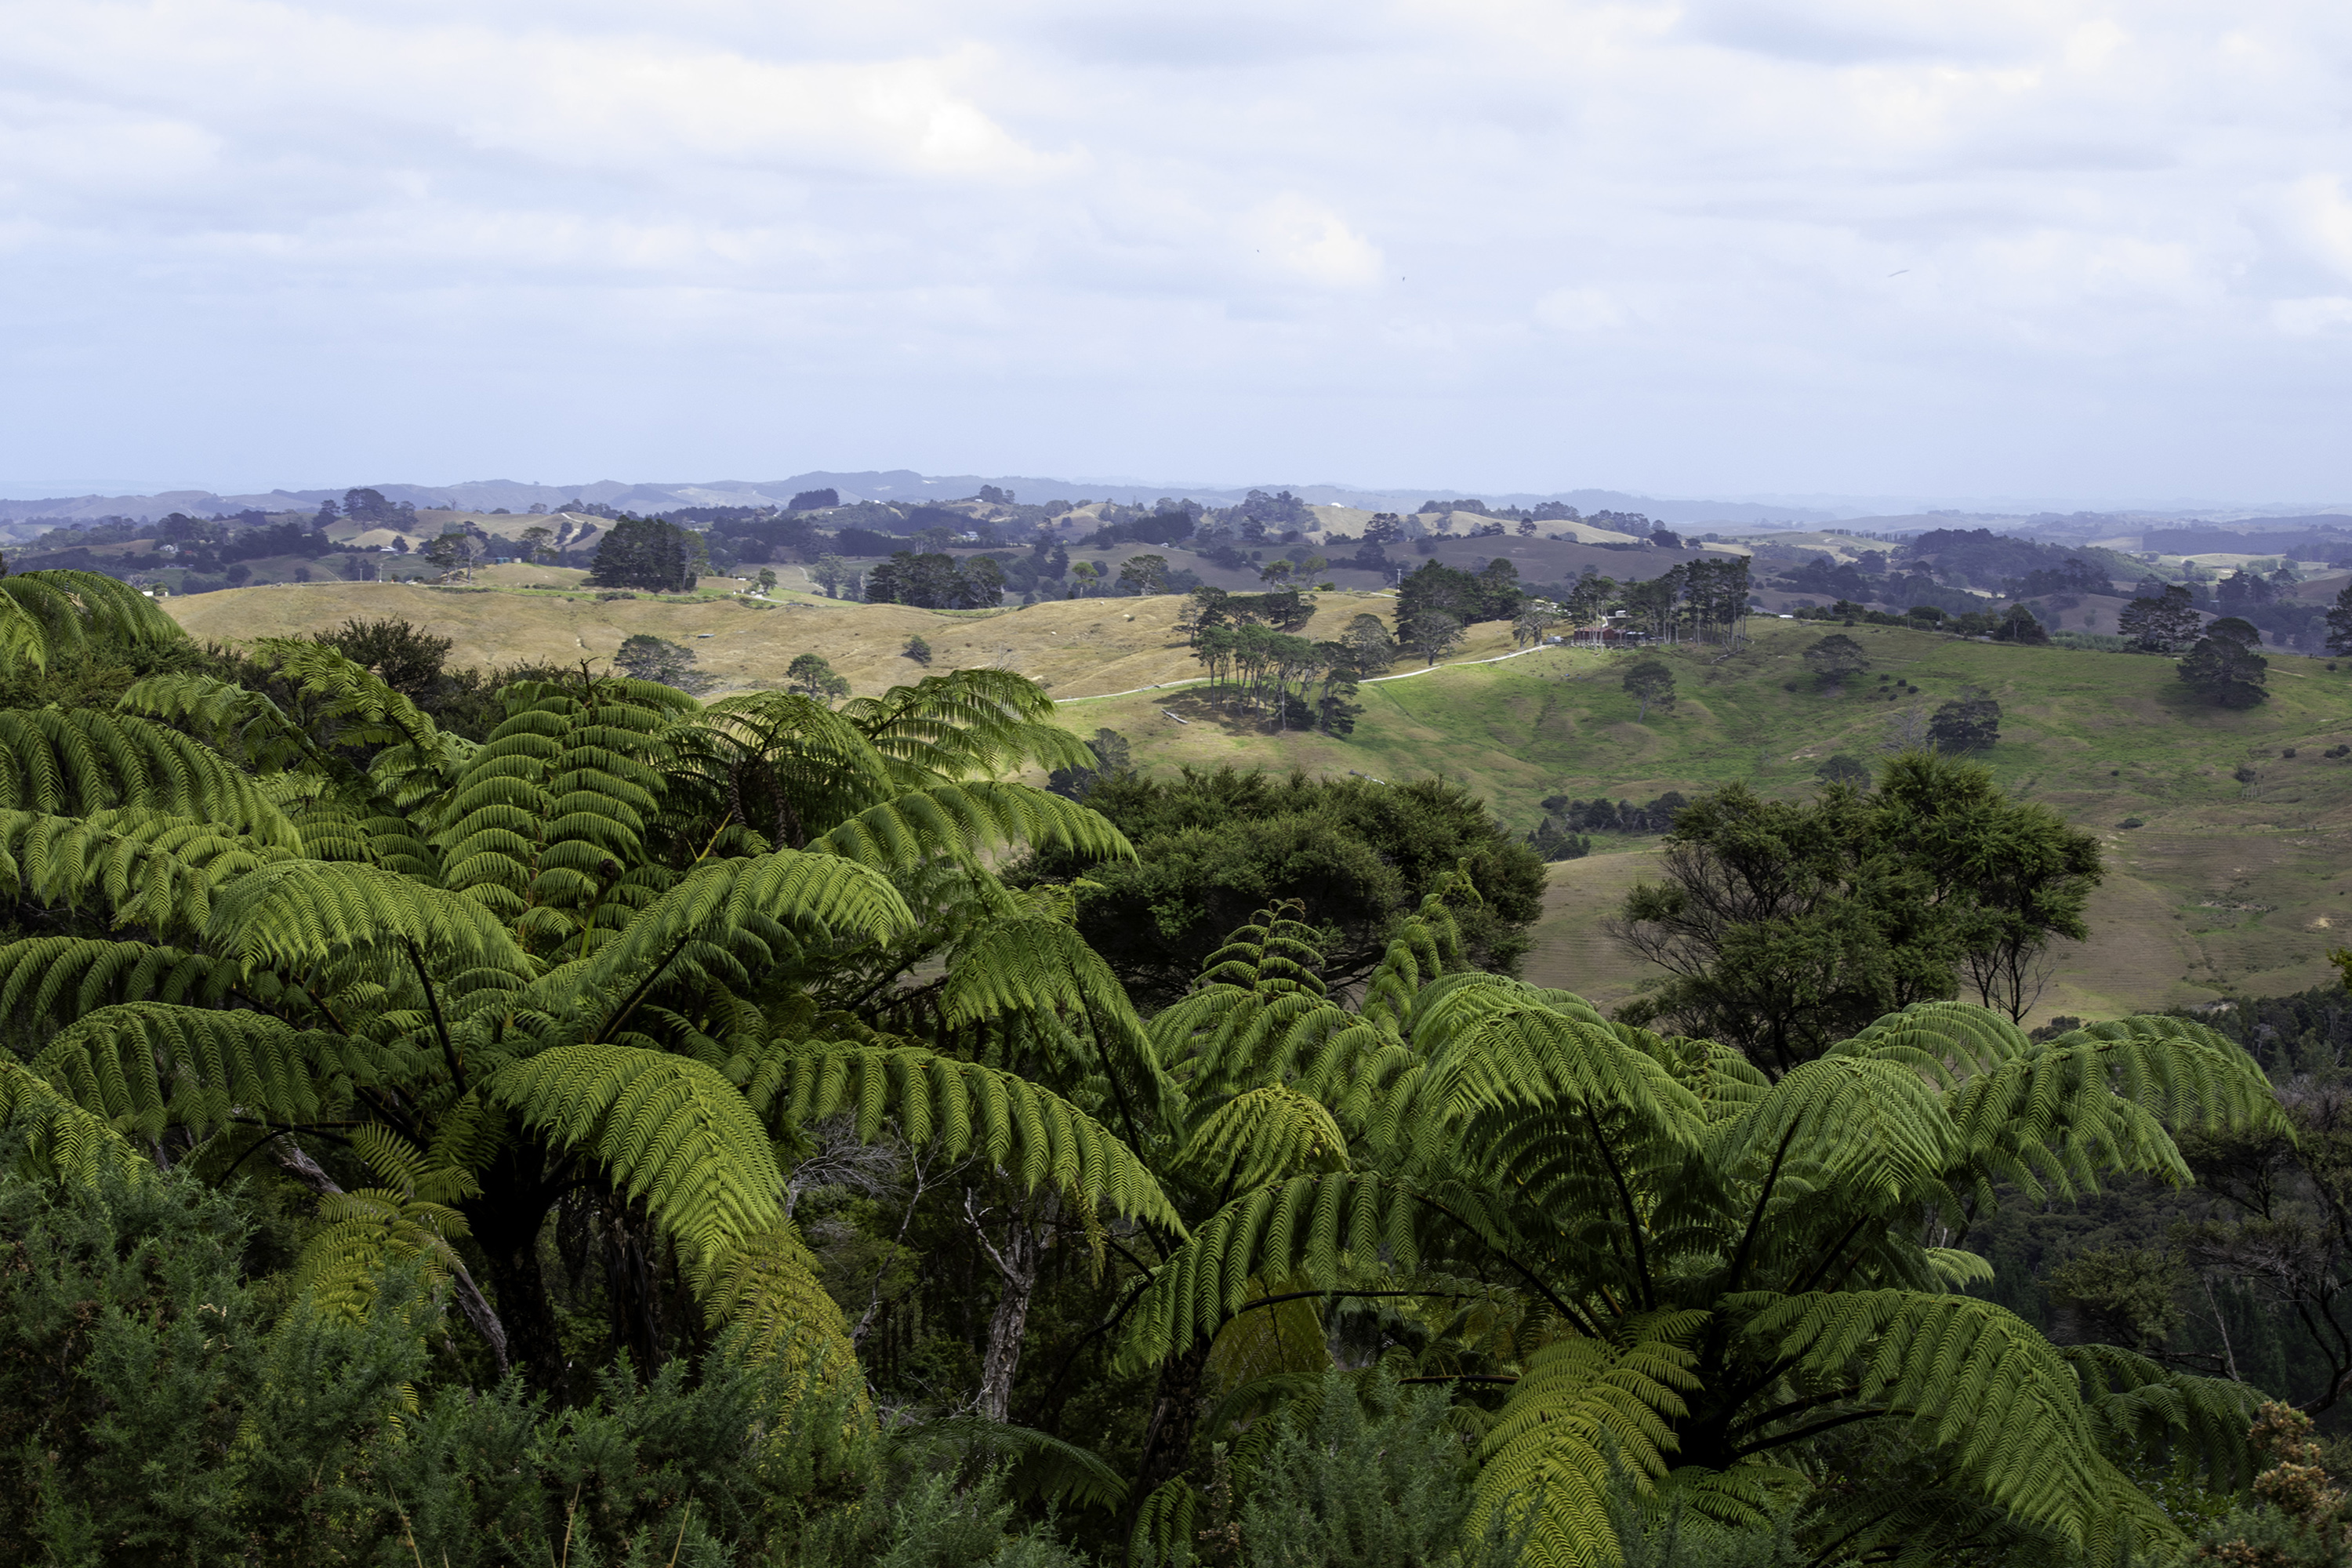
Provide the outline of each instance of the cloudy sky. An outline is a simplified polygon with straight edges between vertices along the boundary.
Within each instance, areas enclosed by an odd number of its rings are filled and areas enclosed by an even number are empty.
[[[1702,494],[2339,500],[2352,495],[2352,7],[2329,0],[1688,0],[1683,4],[1086,0],[256,3],[252,0],[0,0],[0,483],[68,488],[740,478],[852,468]]]

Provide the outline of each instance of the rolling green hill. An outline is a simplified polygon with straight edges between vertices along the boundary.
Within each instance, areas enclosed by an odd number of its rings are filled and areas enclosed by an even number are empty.
[[[2273,658],[2269,703],[2244,712],[2201,706],[2159,658],[1969,642],[1902,628],[1853,627],[1872,668],[1838,695],[1816,691],[1798,655],[1827,627],[1762,619],[1746,647],[1668,650],[1682,700],[1643,723],[1619,683],[1628,655],[1558,647],[1370,682],[1352,738],[1274,733],[1223,711],[1189,681],[1199,670],[1173,630],[1177,598],[1077,600],[992,612],[944,613],[785,596],[779,605],[718,597],[600,601],[563,578],[535,587],[488,574],[476,590],[321,583],[230,591],[168,602],[193,634],[224,640],[322,629],[352,616],[402,615],[456,640],[455,660],[483,665],[526,658],[607,660],[625,635],[645,630],[687,642],[727,689],[778,683],[794,654],[822,652],[865,694],[922,674],[900,650],[918,633],[933,647],[937,666],[998,664],[1047,682],[1074,730],[1118,729],[1144,767],[1233,763],[1400,779],[1439,773],[1480,792],[1515,830],[1533,826],[1546,795],[1646,800],[1738,781],[1776,795],[1807,792],[1822,762],[1841,752],[1868,763],[1968,686],[1988,690],[2003,708],[2002,741],[1983,758],[2006,788],[2101,833],[2112,872],[2093,903],[2093,941],[2066,952],[2041,1014],[2111,1015],[2238,994],[2297,990],[2334,977],[2324,955],[2352,930],[2352,761],[2320,754],[2352,739],[2352,676],[2307,659]],[[1591,858],[1559,865],[1529,975],[1612,1003],[1643,977],[1604,938],[1599,922],[1648,861],[1655,842],[1599,837]],[[1392,604],[1369,593],[1326,594],[1308,636],[1330,637],[1354,615]],[[1507,633],[1495,624],[1474,627],[1463,661],[1511,654]]]

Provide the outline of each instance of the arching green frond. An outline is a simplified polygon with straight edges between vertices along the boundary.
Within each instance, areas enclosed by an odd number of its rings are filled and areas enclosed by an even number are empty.
[[[461,1267],[449,1242],[468,1234],[464,1216],[452,1208],[391,1189],[366,1189],[322,1196],[317,1212],[323,1226],[306,1245],[295,1268],[296,1300],[329,1316],[358,1321],[375,1308],[383,1269],[396,1263],[415,1259],[429,1284],[442,1285]]]
[[[1710,1159],[1726,1174],[1759,1180],[1792,1156],[1819,1171],[1816,1180],[1834,1184],[1857,1206],[1865,1197],[1881,1206],[1905,1201],[1947,1171],[1961,1152],[1961,1139],[1934,1089],[1909,1066],[1870,1058],[1832,1056],[1801,1065],[1787,1073],[1763,1098],[1741,1114],[1714,1126],[1707,1136]]]
[[[358,953],[385,952],[399,960],[413,954],[428,971],[495,967],[521,976],[533,973],[530,962],[499,921],[473,900],[367,864],[289,860],[264,866],[238,879],[215,898],[205,938],[207,949],[245,967],[299,973]]]
[[[135,1176],[152,1169],[137,1152],[107,1121],[67,1099],[43,1079],[16,1061],[0,1056],[0,1126],[9,1127],[22,1142],[13,1152],[16,1164],[9,1173],[20,1178],[56,1179],[90,1184],[109,1169]]]
[[[856,1351],[839,1309],[818,1278],[818,1264],[791,1220],[779,1215],[769,1225],[749,1233],[702,1263],[704,1309],[710,1327],[727,1327],[733,1351],[753,1363],[776,1365],[784,1386],[834,1388],[857,1378]]]
[[[82,816],[118,807],[140,807],[191,820],[209,822],[272,847],[298,851],[300,844],[294,828],[252,778],[203,742],[148,719],[98,709],[52,709],[0,711],[0,806],[60,816]],[[0,584],[24,580],[6,576]]]
[[[2210,1486],[2231,1491],[2250,1484],[2260,1464],[2248,1436],[2263,1395],[2247,1384],[2181,1373],[2117,1347],[2102,1345],[2064,1346],[2059,1352],[2078,1373],[2093,1426],[2104,1449],[2112,1455],[2145,1454],[2189,1458],[2206,1471]]]
[[[1629,1047],[1626,1027],[1559,1004],[1554,995],[1489,974],[1459,974],[1435,982],[1415,1001],[1412,1042],[1430,1065],[1423,1091],[1458,1119],[1494,1106],[1565,1107],[1630,1113],[1677,1147],[1696,1147],[1706,1123],[1703,1104],[1648,1050]]]
[[[2101,1172],[2139,1172],[2181,1183],[2189,1174],[2168,1127],[2284,1127],[2284,1114],[2260,1068],[2244,1051],[2201,1025],[2166,1016],[2145,1016],[2083,1027],[2038,1045],[1951,1089],[1947,1100],[1973,1165],[1987,1178],[2014,1182],[2036,1203],[2053,1190],[2064,1197],[2096,1189]]]
[[[370,745],[404,744],[424,754],[437,751],[440,736],[432,720],[373,671],[353,662],[333,647],[312,639],[264,637],[253,644],[253,656],[301,693],[320,700],[323,718],[339,728],[339,740]]]
[[[1830,1384],[1849,1383],[1858,1402],[1906,1418],[1918,1440],[1939,1452],[2000,1509],[2080,1544],[2088,1531],[2102,1491],[2100,1456],[2074,1371],[2040,1334],[1993,1302],[1960,1296],[1883,1290],[1798,1295],[1770,1304],[1748,1324],[1748,1336],[1809,1376]]]
[[[37,1032],[48,1032],[100,1008],[123,1002],[152,1001],[214,1006],[222,1002],[237,977],[232,967],[184,949],[134,942],[56,936],[26,938],[0,946],[0,1015]]]
[[[1213,1331],[1245,1305],[1255,1276],[1296,1277],[1307,1288],[1330,1289],[1353,1270],[1388,1268],[1405,1277],[1418,1271],[1420,1254],[1412,1194],[1371,1173],[1302,1175],[1245,1192],[1200,1225],[1157,1272],[1135,1309],[1123,1359],[1129,1363],[1154,1362]]]
[[[1680,1343],[1704,1321],[1704,1314],[1685,1313],[1642,1324],[1642,1335],[1624,1346],[1586,1339],[1559,1341],[1533,1353],[1482,1445],[1476,1504],[1469,1528],[1475,1532],[1496,1510],[1528,1510],[1527,1557],[1535,1563],[1603,1568],[1619,1561],[1620,1550],[1607,1505],[1613,1469],[1620,1465],[1647,1484],[1664,1477],[1674,1443],[1669,1423],[1686,1413],[1683,1394],[1696,1387],[1692,1353]]]
[[[900,1448],[938,1443],[950,1445],[966,1455],[984,1456],[1008,1467],[1007,1487],[1012,1495],[1085,1507],[1114,1509],[1126,1500],[1129,1486],[1118,1471],[1092,1451],[1033,1428],[992,1421],[974,1414],[958,1414],[926,1422],[894,1436]]]
[[[1954,1001],[1929,1001],[1885,1016],[1856,1036],[1832,1047],[1832,1056],[1858,1056],[1895,1062],[1924,1074],[1944,1088],[1991,1069],[2031,1050],[2032,1043],[2012,1022],[1989,1008]]]
[[[953,1060],[920,1048],[776,1042],[757,1065],[744,1092],[756,1111],[804,1124],[844,1111],[855,1112],[858,1137],[870,1142],[882,1134],[885,1118],[895,1118],[901,1135],[919,1147],[936,1143],[950,1159],[977,1154],[1029,1190],[1049,1184],[1088,1208],[1105,1203],[1118,1213],[1181,1232],[1181,1221],[1151,1173],[1129,1148],[1092,1117],[1035,1083],[982,1064]]]
[[[98,637],[135,647],[160,647],[184,638],[177,624],[143,593],[119,579],[84,571],[46,570],[0,576],[0,669],[45,668],[57,655],[86,647]]]
[[[1139,1508],[1129,1544],[1128,1562],[1135,1568],[1165,1568],[1195,1561],[1195,1521],[1198,1495],[1181,1475],[1155,1489]]]
[[[71,817],[0,809],[0,890],[30,902],[54,907],[94,907],[116,925],[139,925],[169,939],[188,940],[203,931],[208,920],[213,889],[267,862],[287,858],[287,853],[206,823],[136,807]]]
[[[842,717],[864,732],[875,751],[910,774],[942,780],[978,775],[995,777],[1028,765],[1049,769],[1092,765],[1091,755],[1076,734],[1050,721],[1055,705],[1036,683],[1007,670],[967,668],[926,678],[913,686],[894,688],[877,699],[854,699],[842,708]]]
[[[602,1044],[557,1047],[503,1068],[484,1087],[487,1097],[516,1112],[526,1125],[603,1164],[627,1196],[644,1202],[656,1221],[704,1258],[718,1258],[775,1223],[782,1184],[767,1135],[734,1085],[701,1063],[635,1047]]]
[[[32,1066],[79,1104],[128,1133],[152,1140],[170,1125],[213,1129],[236,1114],[284,1122],[310,1122],[341,1104],[352,1083],[378,1081],[392,1057],[316,1031],[299,1030],[266,1014],[140,1002],[100,1007],[62,1030],[37,1057]]]
[[[1316,1100],[1285,1085],[1271,1084],[1240,1094],[1212,1110],[1195,1130],[1184,1152],[1185,1163],[1206,1184],[1223,1190],[1243,1190],[1300,1173],[1344,1169],[1348,1162],[1346,1139],[1330,1112]]]
[[[1095,859],[1132,859],[1135,852],[1117,828],[1098,814],[1043,790],[1017,783],[932,784],[866,808],[814,840],[810,847],[879,868],[908,869],[938,857],[970,858],[991,850],[1020,845],[1056,847]]]

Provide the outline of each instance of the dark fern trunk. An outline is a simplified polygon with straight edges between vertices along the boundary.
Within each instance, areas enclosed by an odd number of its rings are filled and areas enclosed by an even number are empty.
[[[1163,1364],[1145,1434],[1137,1476],[1127,1500],[1118,1537],[1122,1542],[1131,1535],[1144,1502],[1160,1487],[1181,1473],[1187,1462],[1202,1404],[1202,1382],[1212,1342],[1204,1336]]]
[[[508,1149],[483,1175],[483,1194],[462,1205],[474,1237],[485,1255],[498,1316],[505,1334],[509,1356],[533,1389],[562,1401],[567,1387],[565,1358],[540,1257],[540,1237],[558,1189],[541,1173],[543,1164],[540,1150],[526,1145]]]

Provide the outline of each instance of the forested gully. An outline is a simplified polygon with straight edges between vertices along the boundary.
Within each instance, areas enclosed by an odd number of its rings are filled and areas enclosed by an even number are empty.
[[[11,905],[0,952],[1,1563],[1552,1564],[2340,1563],[2344,1510],[2300,1414],[2122,1346],[2053,1342],[1994,1300],[1975,1234],[2000,1214],[2131,1183],[2186,1184],[2194,1140],[2292,1139],[2295,1129],[2252,1058],[2193,1020],[2147,1016],[2029,1036],[2005,1013],[1932,994],[1792,1053],[1654,1032],[1478,965],[1499,888],[1469,853],[1348,934],[1309,896],[1269,895],[1181,982],[1138,986],[1084,935],[1087,900],[1138,852],[1102,811],[1021,780],[1104,766],[1021,677],[961,669],[866,699],[768,691],[712,700],[591,669],[508,671],[456,705],[326,637],[197,648],[147,599],[103,577],[38,572],[1,579],[0,870]],[[1276,703],[1315,661],[1250,627],[1224,667]],[[1137,918],[1179,931],[1197,917],[1180,889]]]

